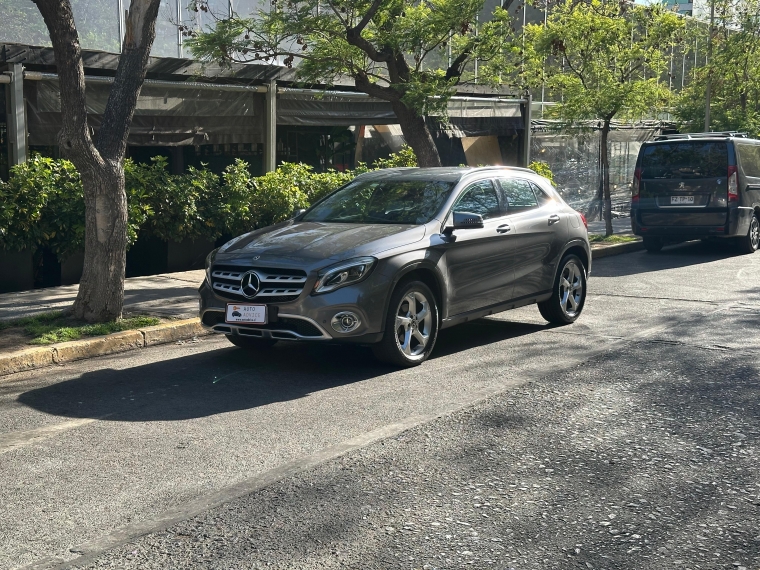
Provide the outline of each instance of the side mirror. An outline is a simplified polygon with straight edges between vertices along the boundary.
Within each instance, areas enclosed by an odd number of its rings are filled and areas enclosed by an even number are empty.
[[[293,218],[295,218],[301,215],[306,212],[306,209],[300,208],[302,209],[294,209],[293,216]]]
[[[483,217],[478,214],[467,212],[453,212],[453,229],[475,229],[484,227]]]

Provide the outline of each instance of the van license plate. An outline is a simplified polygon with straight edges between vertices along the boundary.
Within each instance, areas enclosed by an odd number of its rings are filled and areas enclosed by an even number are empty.
[[[227,305],[226,316],[226,323],[233,323],[256,324],[267,324],[267,316],[266,305],[258,305],[235,303],[231,303]]]
[[[694,196],[671,196],[671,205],[694,205]]]

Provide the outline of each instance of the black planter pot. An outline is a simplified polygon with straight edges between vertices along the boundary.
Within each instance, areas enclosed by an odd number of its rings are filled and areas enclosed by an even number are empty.
[[[34,272],[33,253],[27,249],[23,251],[0,251],[0,293],[29,290],[34,288]]]

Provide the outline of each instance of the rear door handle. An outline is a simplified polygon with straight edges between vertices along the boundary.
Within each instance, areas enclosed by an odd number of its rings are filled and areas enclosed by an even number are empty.
[[[496,228],[497,233],[505,233],[510,232],[511,228],[508,224],[504,224],[499,226]]]
[[[556,214],[553,214],[549,216],[548,221],[548,225],[552,225],[559,222],[560,220],[560,216]]]

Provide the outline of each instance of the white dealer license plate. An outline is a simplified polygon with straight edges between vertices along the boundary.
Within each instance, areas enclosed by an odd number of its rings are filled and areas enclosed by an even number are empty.
[[[258,324],[267,324],[267,314],[266,305],[258,305],[234,303],[228,303],[226,313],[226,323],[233,323]]]
[[[694,205],[694,196],[671,196],[671,205]]]

